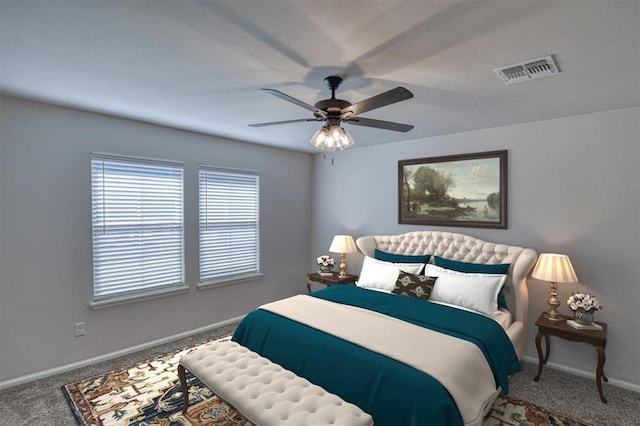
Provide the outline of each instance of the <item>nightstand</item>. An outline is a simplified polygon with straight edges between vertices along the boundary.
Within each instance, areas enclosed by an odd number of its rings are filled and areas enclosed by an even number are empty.
[[[566,340],[586,343],[594,346],[598,354],[598,360],[596,372],[596,381],[601,401],[607,404],[607,400],[603,393],[602,386],[602,379],[607,383],[608,380],[603,371],[606,358],[605,353],[607,338],[607,324],[600,321],[596,322],[604,328],[601,330],[591,330],[577,329],[567,324],[566,320],[572,318],[563,316],[561,321],[553,321],[546,318],[544,313],[540,315],[535,324],[539,328],[535,340],[539,361],[538,371],[533,381],[538,382],[542,373],[543,367],[547,362],[549,358],[550,348],[550,343],[549,336],[555,336]],[[545,354],[543,359],[542,353],[541,341],[544,336],[545,343]]]
[[[308,279],[307,286],[309,292],[311,292],[311,283],[314,282],[322,284],[328,286],[340,284],[351,284],[355,285],[355,281],[357,281],[360,276],[356,275],[348,274],[346,278],[339,278],[339,272],[333,272],[332,275],[321,275],[317,272],[307,274]]]

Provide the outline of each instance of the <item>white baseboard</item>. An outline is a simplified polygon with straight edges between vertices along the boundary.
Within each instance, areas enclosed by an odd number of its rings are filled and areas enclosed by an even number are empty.
[[[3,381],[0,381],[0,390],[25,383],[35,380],[44,378],[115,358],[176,340],[193,335],[211,330],[242,320],[244,315],[206,326],[145,343],[83,360],[19,377]],[[593,379],[595,380],[595,373],[582,370],[551,362],[549,362],[544,366],[578,376]],[[625,389],[640,393],[640,385],[609,377],[609,384]],[[537,365],[538,361],[537,357],[524,355],[523,360],[531,363]]]
[[[148,342],[105,354],[64,365],[3,381],[0,381],[0,390],[25,383],[35,380],[44,378],[108,360],[163,344],[193,335],[215,329],[242,320],[244,315],[196,329],[180,333],[160,339]]]
[[[544,367],[554,369],[578,376],[595,380],[596,378],[595,372],[589,372],[560,364],[549,362]],[[628,390],[634,391],[640,393],[640,385],[609,377],[607,378],[610,380],[606,383]],[[537,366],[538,364],[538,358],[536,357],[525,355],[522,359]]]

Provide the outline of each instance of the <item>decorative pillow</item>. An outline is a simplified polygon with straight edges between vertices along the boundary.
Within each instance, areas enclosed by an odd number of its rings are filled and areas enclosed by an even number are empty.
[[[437,278],[435,277],[430,277],[423,275],[418,275],[400,271],[394,288],[393,288],[392,293],[403,295],[405,296],[428,300]]]
[[[438,256],[434,256],[434,261],[435,265],[448,269],[460,272],[469,273],[496,274],[507,274],[510,264],[481,264],[458,261],[443,258]],[[506,297],[505,297],[503,288],[501,289],[498,298],[498,306],[507,309]]]
[[[425,264],[417,263],[392,263],[379,260],[366,256],[365,257],[359,279],[356,283],[357,286],[367,288],[381,289],[390,292],[394,287],[398,277],[400,270],[411,273],[416,274],[420,273]]]
[[[463,274],[457,275],[444,273],[439,275],[430,296],[430,300],[449,303],[490,315],[498,310],[497,300],[497,296],[506,279],[506,275],[496,275],[472,276]]]
[[[424,264],[429,263],[430,255],[408,255],[392,253],[384,252],[376,248],[374,251],[374,258],[379,260],[396,263],[420,263]]]

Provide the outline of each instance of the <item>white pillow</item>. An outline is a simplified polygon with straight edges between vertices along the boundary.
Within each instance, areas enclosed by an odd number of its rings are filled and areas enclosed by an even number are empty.
[[[395,263],[378,260],[371,257],[365,256],[359,279],[356,283],[357,286],[365,288],[379,289],[391,292],[395,286],[400,270],[417,275],[423,268],[426,265],[422,263]]]
[[[426,264],[425,269],[424,275],[435,277],[437,277],[443,274],[457,275],[461,276],[482,277],[506,277],[506,274],[497,274],[475,273],[469,273],[461,272],[450,269],[445,268],[431,264]]]
[[[498,311],[497,297],[508,275],[499,274],[464,273],[450,270],[433,265],[428,264],[425,271],[425,275],[438,277],[430,296],[430,300],[438,301],[456,305],[490,315]]]

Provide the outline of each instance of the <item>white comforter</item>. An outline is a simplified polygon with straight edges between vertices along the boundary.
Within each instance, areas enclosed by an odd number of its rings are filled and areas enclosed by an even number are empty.
[[[299,295],[264,305],[259,308],[281,315],[400,361],[432,376],[445,386],[455,401],[466,425],[479,425],[486,410],[497,394],[495,382],[492,372],[481,350],[473,343],[411,324],[379,313],[356,307],[341,304],[303,295]]]

